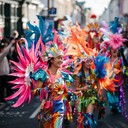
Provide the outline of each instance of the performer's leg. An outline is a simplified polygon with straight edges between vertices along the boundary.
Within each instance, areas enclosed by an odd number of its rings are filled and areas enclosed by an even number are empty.
[[[64,115],[59,113],[58,111],[57,113],[55,113],[53,114],[52,123],[52,128],[62,128],[63,119]]]
[[[97,123],[95,117],[93,113],[94,109],[94,105],[93,104],[89,104],[87,107],[86,112],[86,114],[84,114],[84,128],[97,128]]]

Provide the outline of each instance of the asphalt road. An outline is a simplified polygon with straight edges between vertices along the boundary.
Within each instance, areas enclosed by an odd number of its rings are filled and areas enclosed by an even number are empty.
[[[37,128],[38,125],[37,114],[39,110],[39,107],[40,103],[38,97],[34,99],[33,99],[31,103],[27,104],[24,105],[24,106],[17,108],[12,108],[9,104],[5,104],[0,106],[0,128]],[[104,119],[99,120],[98,123],[98,128],[128,128],[128,123],[124,117],[120,114],[115,114],[111,113],[108,106],[106,106],[106,113]],[[64,125],[63,128],[75,128],[76,126],[74,122],[71,122],[70,125]],[[128,88],[125,88],[125,94],[127,102],[127,105],[128,103]],[[127,112],[128,110],[128,105],[127,106]]]

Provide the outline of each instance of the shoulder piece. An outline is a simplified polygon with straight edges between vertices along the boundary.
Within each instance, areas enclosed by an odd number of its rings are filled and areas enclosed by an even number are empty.
[[[82,77],[82,71],[80,71],[77,75],[78,77]]]
[[[40,80],[42,81],[40,82],[45,82],[47,77],[47,73],[43,70],[41,68],[39,69],[35,72],[31,74],[31,79],[32,77],[35,81]]]
[[[61,72],[62,76],[63,77],[65,81],[69,82],[73,82],[74,81],[72,77],[68,74],[65,72]]]

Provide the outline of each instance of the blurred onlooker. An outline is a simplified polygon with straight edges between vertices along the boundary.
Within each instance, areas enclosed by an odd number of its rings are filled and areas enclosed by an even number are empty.
[[[124,57],[125,61],[124,59],[124,63],[127,69],[128,67],[128,37],[127,39],[126,37],[127,41],[124,42],[124,52],[123,50]],[[124,77],[124,82],[125,86],[127,86],[128,88],[128,76],[126,74]]]
[[[13,40],[15,41],[15,45],[12,46],[10,50],[10,52],[7,57],[9,61],[10,60],[15,60],[13,61],[18,62],[17,53],[16,49],[16,45],[19,41],[19,34],[17,30],[14,30],[11,35],[10,40],[10,41]]]
[[[14,30],[12,33],[11,38],[13,39],[17,39],[19,36],[19,34],[17,30]]]
[[[127,39],[124,43],[124,47],[123,47],[120,49],[122,58],[123,58],[123,62],[125,67],[128,68],[128,38],[124,38]],[[123,79],[124,77],[124,87],[127,86],[128,86],[128,79],[127,75],[124,74]]]
[[[7,57],[7,55],[9,52],[11,48],[15,42],[13,39],[10,43],[10,45],[7,39],[5,38],[3,38],[0,43],[0,102],[5,102],[4,98],[5,96],[4,90],[6,89],[6,96],[10,96],[12,94],[11,87],[8,82],[9,80],[8,74],[10,73],[10,69],[9,64]]]
[[[125,59],[126,59],[127,65],[125,66],[128,66],[128,37],[127,39],[126,37],[127,41],[124,42],[124,53],[123,51],[124,55]]]

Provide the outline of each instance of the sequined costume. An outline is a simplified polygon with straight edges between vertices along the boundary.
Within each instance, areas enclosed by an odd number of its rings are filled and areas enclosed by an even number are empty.
[[[95,76],[91,69],[90,69],[88,74],[84,72],[85,71],[80,72],[78,76],[80,77],[80,88],[84,87],[85,86],[89,87],[87,88],[89,89],[85,92],[84,90],[83,92],[83,96],[80,98],[79,99],[78,113],[80,113],[84,118],[82,123],[78,123],[78,128],[88,128],[88,127],[92,128],[96,128],[97,126],[97,125],[94,115],[91,113],[85,113],[86,108],[90,103],[94,105],[96,105],[98,101],[98,97],[97,95],[98,89],[95,83],[96,82],[95,80]]]
[[[70,76],[64,72],[58,72],[57,75],[55,75],[51,74],[47,69],[46,73],[44,70],[40,69],[31,76],[36,80],[41,80],[43,82],[43,86],[42,88],[38,88],[34,90],[35,92],[35,94],[40,94],[40,96],[42,95],[41,111],[40,112],[41,124],[43,127],[44,128],[48,128],[46,127],[53,128],[61,128],[62,126],[63,119],[64,113],[64,100],[67,95],[68,95],[68,91],[66,86],[65,83],[65,79],[73,81],[72,80]],[[47,86],[51,84],[54,84],[49,87]]]
[[[124,66],[122,58],[119,57],[119,55],[121,48],[126,40],[121,33],[123,29],[123,27],[119,21],[119,18],[117,17],[115,17],[114,21],[113,21],[109,23],[107,28],[105,28],[105,24],[103,25],[104,27],[100,29],[104,30],[102,32],[104,33],[103,38],[104,42],[103,40],[102,44],[105,44],[103,50],[105,47],[106,55],[110,57],[110,62],[107,67],[107,71],[108,77],[111,81],[113,78],[114,82],[110,85],[112,86],[115,85],[116,90],[115,92],[111,92],[110,89],[107,93],[108,100],[110,107],[111,111],[114,112],[121,112],[123,116],[124,115],[127,120],[128,118],[126,111],[126,103],[124,95],[124,90],[122,84],[123,86],[123,74],[125,74],[126,70],[125,66]]]
[[[121,112],[121,108],[125,106],[122,105],[124,104],[122,99],[124,98],[124,94],[122,97],[123,85],[122,87],[123,83],[123,63],[122,59],[118,59],[118,58],[114,61],[110,60],[109,72],[110,76],[109,76],[111,80],[111,78],[115,78],[115,80],[118,80],[114,83],[116,86],[116,90],[117,91],[113,92],[108,91],[107,94],[109,104],[111,111],[116,111],[120,113]]]

